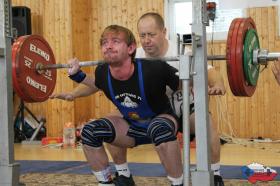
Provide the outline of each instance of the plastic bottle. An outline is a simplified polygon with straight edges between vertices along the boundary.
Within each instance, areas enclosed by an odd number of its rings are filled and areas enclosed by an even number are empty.
[[[66,123],[65,123],[63,131],[63,147],[75,147],[76,141],[76,130],[74,124],[72,122],[68,122]]]

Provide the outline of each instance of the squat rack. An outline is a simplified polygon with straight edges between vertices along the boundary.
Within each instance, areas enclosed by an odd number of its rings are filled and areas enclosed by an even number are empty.
[[[207,56],[206,27],[209,22],[209,20],[206,9],[206,0],[197,1],[193,0],[192,3],[192,13],[193,11],[192,20],[192,54],[180,56],[180,62],[179,75],[182,80],[183,84],[183,127],[184,151],[183,155],[184,171],[184,186],[189,186],[190,182],[190,175],[193,186],[214,186],[213,172],[210,167],[210,137],[209,128],[208,89],[207,64]],[[189,89],[190,79],[193,79],[194,94],[195,114],[196,152],[196,169],[190,172],[190,145],[189,136],[190,132],[189,125],[189,95],[190,91]]]
[[[6,186],[14,186],[19,185],[19,164],[14,162],[14,152],[13,123],[12,119],[13,115],[12,96],[13,96],[12,83],[11,50],[12,30],[11,9],[11,5],[9,0],[4,0],[0,2],[0,78],[2,82],[0,84],[0,147],[0,185]]]

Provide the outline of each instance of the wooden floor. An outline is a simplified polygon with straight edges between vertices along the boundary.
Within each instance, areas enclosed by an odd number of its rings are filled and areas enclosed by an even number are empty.
[[[221,156],[221,165],[247,165],[253,162],[260,163],[267,166],[280,166],[280,143],[257,143],[255,144],[250,144],[245,146],[237,144],[228,144],[222,145]],[[19,144],[15,144],[15,160],[50,160],[73,161],[85,161],[82,149],[80,147],[76,148],[43,147],[41,145]],[[146,145],[138,147],[128,150],[128,162],[151,163],[159,163],[158,157],[155,151],[151,145]],[[195,163],[195,148],[191,148],[191,163]]]

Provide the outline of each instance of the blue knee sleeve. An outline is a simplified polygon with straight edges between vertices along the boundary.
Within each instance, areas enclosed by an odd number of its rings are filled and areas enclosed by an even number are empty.
[[[175,127],[173,121],[172,121],[169,119],[162,117],[159,117],[155,118],[151,121],[147,131],[147,135],[151,138],[153,143],[157,146],[161,144],[162,143],[176,140],[177,139],[175,133]]]
[[[83,128],[81,134],[82,144],[84,144],[93,147],[101,147],[103,142],[111,143],[115,138],[115,130],[112,123],[107,119],[103,118],[100,118],[100,119],[92,121],[86,124]]]

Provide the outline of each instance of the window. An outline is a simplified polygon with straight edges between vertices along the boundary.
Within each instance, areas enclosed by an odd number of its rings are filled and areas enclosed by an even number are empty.
[[[179,3],[175,3],[174,7],[175,21],[175,32],[181,34],[190,34],[191,32],[191,25],[190,25],[192,21],[192,3],[190,2],[177,2]]]
[[[191,34],[192,12],[192,0],[166,0],[165,15],[166,15],[165,19],[167,20],[167,27],[169,31],[169,37],[172,41],[176,42],[176,35],[180,33],[181,39],[183,34]],[[237,9],[220,9],[219,4],[219,0],[210,0],[216,2],[216,17],[214,22],[210,21],[210,25],[206,27],[207,37],[208,40],[215,40],[226,40],[229,27],[232,20],[237,17],[244,17],[244,13],[243,9],[235,8]]]

